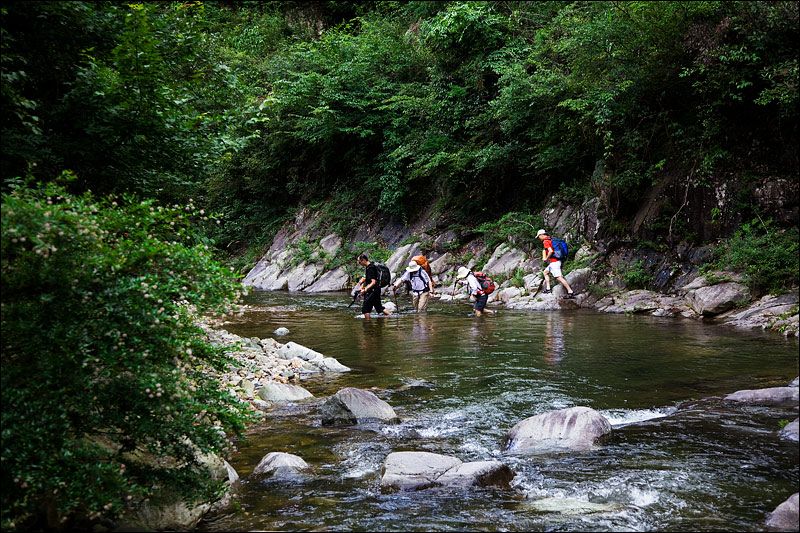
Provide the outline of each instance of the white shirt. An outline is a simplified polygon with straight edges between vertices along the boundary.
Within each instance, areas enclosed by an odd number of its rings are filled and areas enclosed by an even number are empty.
[[[466,279],[469,290],[469,295],[477,295],[478,292],[482,290],[481,286],[477,279],[471,271]]]
[[[430,278],[424,269],[420,268],[417,272],[412,273],[406,270],[396,283],[399,287],[400,283],[404,281],[410,281],[411,285],[411,290],[414,292],[420,293],[424,291],[426,287],[430,288],[431,282]]]

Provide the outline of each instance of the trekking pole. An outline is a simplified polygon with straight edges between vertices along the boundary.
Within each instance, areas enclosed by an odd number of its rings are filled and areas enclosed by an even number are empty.
[[[545,277],[545,273],[543,269],[541,273],[542,277],[542,278],[538,287],[534,293],[531,297],[531,298],[535,298],[536,296],[540,291],[544,283]]]

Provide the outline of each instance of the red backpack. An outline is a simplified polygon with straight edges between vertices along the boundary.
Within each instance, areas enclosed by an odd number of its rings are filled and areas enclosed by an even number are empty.
[[[480,286],[483,293],[487,295],[492,293],[496,288],[496,286],[491,278],[486,274],[482,272],[478,271],[473,273]]]

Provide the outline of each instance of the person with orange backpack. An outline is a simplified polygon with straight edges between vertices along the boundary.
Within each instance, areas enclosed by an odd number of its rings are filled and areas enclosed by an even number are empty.
[[[401,284],[406,283],[410,286],[409,291],[412,295],[412,303],[416,312],[426,312],[432,285],[432,281],[425,270],[416,261],[412,260],[401,277],[396,280],[392,286],[392,290],[396,291]]]
[[[436,296],[435,288],[436,284],[433,278],[432,270],[428,261],[425,255],[416,255],[410,260],[415,262],[427,273],[430,280],[430,296]]]
[[[490,294],[495,290],[496,286],[492,280],[485,274],[481,272],[474,272],[463,266],[460,266],[457,271],[456,278],[467,284],[470,297],[475,299],[475,303],[473,307],[474,312],[474,316],[479,317],[485,312],[494,315],[494,311],[485,309]]]

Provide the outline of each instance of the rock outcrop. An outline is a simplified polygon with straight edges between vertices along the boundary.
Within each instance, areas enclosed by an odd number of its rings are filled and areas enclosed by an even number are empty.
[[[769,388],[750,390],[741,390],[728,395],[723,399],[743,403],[759,405],[775,405],[792,404],[797,405],[799,399],[797,387],[774,387]]]

